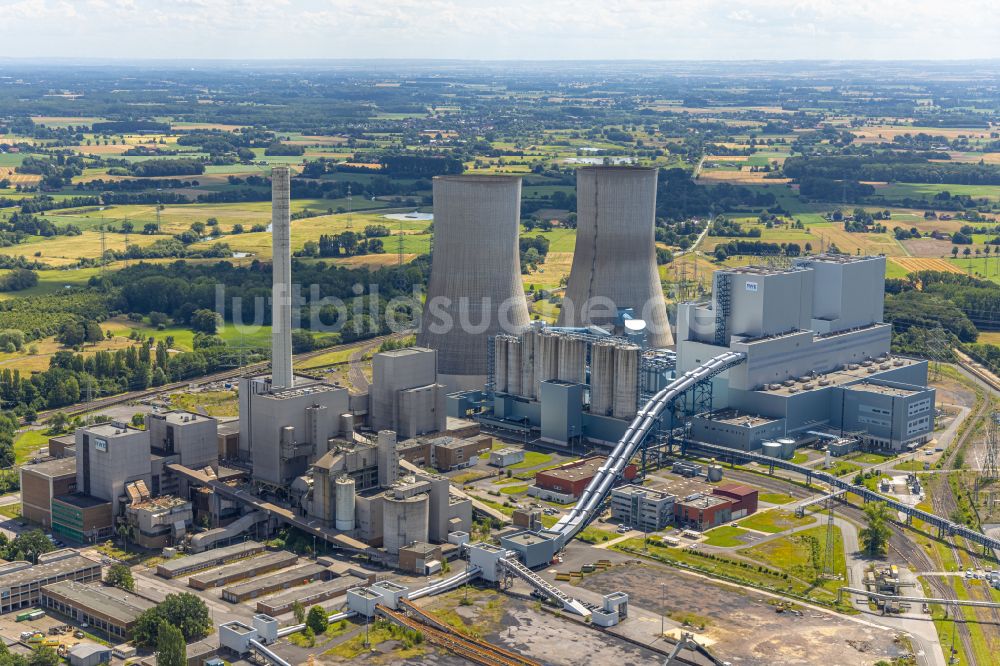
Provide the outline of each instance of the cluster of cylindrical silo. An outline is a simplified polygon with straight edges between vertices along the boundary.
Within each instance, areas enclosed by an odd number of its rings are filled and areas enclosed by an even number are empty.
[[[486,345],[489,338],[502,333],[517,333],[528,326],[529,316],[521,275],[519,240],[521,178],[513,176],[462,176],[436,176],[433,181],[434,211],[434,244],[431,273],[417,344],[437,350],[439,381],[454,389],[480,388],[487,373]]]
[[[601,341],[593,344],[591,348],[590,383],[591,403],[590,410],[592,414],[622,418],[630,418],[635,415],[638,396],[638,377],[640,349],[637,345],[620,343],[613,341]]]
[[[550,331],[531,329],[519,336],[501,335],[494,338],[495,370],[495,391],[534,399],[539,396],[541,382],[555,379],[582,384],[586,381],[586,365],[587,343],[584,339],[564,336]]]
[[[573,261],[558,324],[562,326],[613,325],[617,320],[619,310],[632,309],[634,318],[645,320],[649,346],[662,348],[673,344],[655,256],[655,224],[657,169],[640,167],[585,167],[577,170],[577,233]]]

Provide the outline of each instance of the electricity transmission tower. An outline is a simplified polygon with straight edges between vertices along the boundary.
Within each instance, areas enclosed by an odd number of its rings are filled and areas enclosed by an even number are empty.
[[[997,481],[1000,477],[1000,442],[1000,424],[997,423],[1000,418],[1000,412],[993,411],[990,415],[987,425],[984,456],[980,478],[984,481]]]
[[[347,203],[348,207],[346,228],[349,230],[352,229],[352,195],[351,186],[349,182],[347,190]]]
[[[823,569],[822,576],[825,578],[835,578],[835,542],[834,519],[834,507],[836,500],[832,497],[827,500],[828,515],[825,538],[825,548],[823,562]]]

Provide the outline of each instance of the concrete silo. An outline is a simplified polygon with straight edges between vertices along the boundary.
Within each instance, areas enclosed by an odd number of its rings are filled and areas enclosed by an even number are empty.
[[[615,350],[614,373],[614,387],[613,410],[612,414],[615,418],[624,419],[632,418],[636,414],[638,399],[638,372],[640,357],[640,349],[637,345],[627,344],[617,346]]]
[[[335,483],[335,526],[338,531],[352,531],[355,526],[356,485],[354,479],[346,475],[336,478]]]
[[[452,390],[481,388],[487,372],[487,339],[502,332],[520,333],[530,322],[520,271],[519,233],[521,178],[512,176],[436,176],[433,181],[434,209],[434,248],[426,301],[417,343],[438,351],[438,380]]]
[[[579,383],[585,383],[587,343],[584,339],[564,337],[559,341],[558,352],[558,380]]]
[[[519,396],[523,394],[521,380],[522,379],[521,370],[523,347],[521,341],[516,338],[512,337],[507,340],[507,389],[508,393]]]
[[[505,394],[508,390],[508,336],[497,336],[494,340],[495,378],[495,391]]]
[[[534,376],[534,384],[533,389],[536,396],[540,395],[540,382],[558,378],[559,348],[560,336],[555,333],[547,331],[543,331],[538,334],[535,343]]]
[[[521,374],[521,395],[528,398],[535,398],[537,394],[534,379],[535,374],[534,365],[538,334],[537,330],[527,329],[521,337],[521,366],[520,370]]]
[[[577,170],[577,234],[573,261],[558,324],[562,326],[613,325],[617,319],[617,309],[632,308],[635,318],[646,320],[649,344],[655,348],[673,345],[655,255],[655,217],[657,169],[640,167],[585,167]]]
[[[387,553],[398,554],[400,548],[406,546],[415,541],[427,542],[429,538],[429,494],[423,493],[404,497],[390,489],[385,493],[383,503],[383,545]]]
[[[591,403],[590,410],[592,414],[604,416],[610,415],[612,411],[614,391],[613,389],[616,345],[611,342],[598,342],[593,344],[591,348],[590,385]]]

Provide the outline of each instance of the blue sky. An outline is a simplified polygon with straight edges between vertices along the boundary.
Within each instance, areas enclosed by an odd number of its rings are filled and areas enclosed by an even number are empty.
[[[443,58],[466,59],[736,59],[955,59],[1000,57],[1000,2],[993,0],[0,0],[0,57],[191,58]]]

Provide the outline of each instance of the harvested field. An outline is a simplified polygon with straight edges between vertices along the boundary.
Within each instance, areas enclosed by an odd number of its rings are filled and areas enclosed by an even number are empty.
[[[751,172],[747,170],[731,171],[733,170],[705,170],[700,173],[699,181],[723,182],[753,184],[785,184],[791,181],[787,178],[766,178],[770,172]]]
[[[965,272],[945,259],[937,258],[905,257],[894,257],[890,260],[906,269],[909,272],[913,272],[926,270],[931,271],[937,271],[961,273]]]

